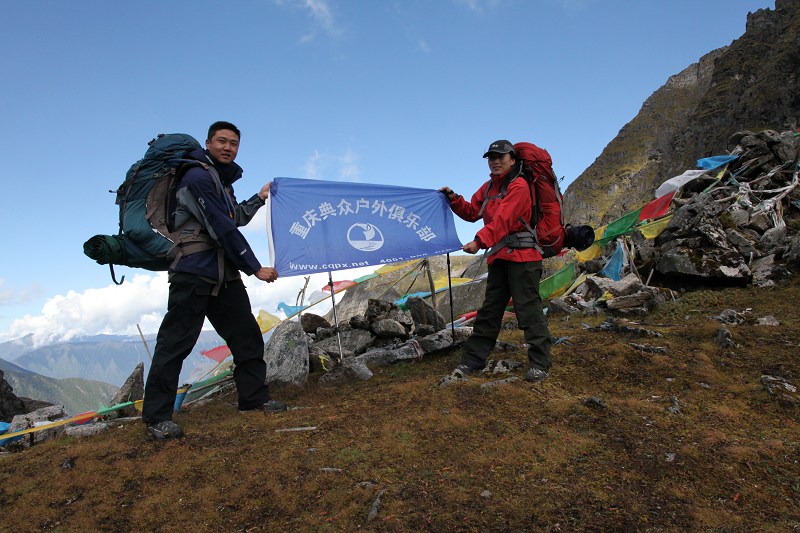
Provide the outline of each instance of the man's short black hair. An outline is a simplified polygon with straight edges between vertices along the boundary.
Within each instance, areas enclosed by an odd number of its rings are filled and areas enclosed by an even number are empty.
[[[217,131],[225,129],[233,131],[241,140],[241,134],[239,129],[233,124],[229,122],[225,121],[217,121],[210,126],[208,132],[207,140],[211,140]]]

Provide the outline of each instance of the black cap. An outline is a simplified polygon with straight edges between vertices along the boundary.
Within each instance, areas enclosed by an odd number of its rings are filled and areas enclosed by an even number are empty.
[[[507,153],[514,153],[514,148],[511,142],[507,140],[497,140],[492,143],[487,150],[483,157],[487,158],[490,153],[498,153],[502,154]]]

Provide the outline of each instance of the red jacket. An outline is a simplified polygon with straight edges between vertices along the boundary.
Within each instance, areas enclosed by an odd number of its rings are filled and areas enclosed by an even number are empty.
[[[525,226],[518,219],[530,220],[532,207],[530,187],[524,179],[515,179],[508,185],[506,195],[502,198],[491,198],[501,194],[501,186],[507,175],[498,177],[490,176],[491,186],[488,193],[489,199],[480,217],[479,213],[486,197],[486,187],[485,183],[476,191],[468,203],[460,194],[449,203],[454,213],[466,221],[473,222],[483,217],[484,227],[475,234],[483,249],[489,249],[507,235],[525,230]],[[542,257],[535,248],[512,249],[503,247],[496,253],[488,257],[487,263],[491,265],[494,260],[499,259],[517,262],[542,261]]]

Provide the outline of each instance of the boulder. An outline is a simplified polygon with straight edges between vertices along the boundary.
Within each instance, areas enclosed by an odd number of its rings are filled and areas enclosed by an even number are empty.
[[[411,297],[406,301],[406,305],[410,313],[416,328],[425,325],[429,325],[434,327],[434,331],[439,331],[445,327],[446,322],[442,315],[424,300],[418,297]]]
[[[66,418],[67,414],[63,405],[53,405],[28,413],[14,416],[8,429],[8,433],[11,433],[35,427]],[[26,447],[33,443],[38,443],[53,439],[64,432],[65,426],[56,426],[56,427],[34,432],[30,434],[30,438],[25,438],[15,443],[16,445]]]
[[[760,378],[763,388],[767,391],[770,396],[776,400],[782,405],[789,407],[793,407],[800,406],[800,393],[798,393],[798,388],[783,377],[770,375],[762,375]]]
[[[16,415],[26,413],[24,402],[13,393],[13,389],[7,381],[5,380],[3,371],[0,369],[0,421],[9,421]]]
[[[595,288],[598,296],[608,292],[616,297],[621,296],[625,296],[637,293],[643,286],[642,282],[635,274],[629,273],[620,280],[616,281],[608,278],[595,276],[587,278],[587,284]]]
[[[724,230],[716,220],[714,221],[700,224],[697,228],[698,233],[700,233],[708,244],[716,248],[727,250],[731,250],[731,245]]]
[[[313,373],[322,371],[326,369],[332,369],[334,365],[333,359],[322,349],[313,344],[309,346],[309,372]]]
[[[726,230],[726,236],[728,240],[742,256],[750,258],[757,258],[761,255],[755,246],[755,241],[753,241],[743,233],[731,228]]]
[[[648,311],[652,309],[657,302],[656,299],[659,293],[658,289],[654,288],[643,287],[641,290],[633,294],[614,297],[606,301],[606,304],[609,309],[616,310],[635,308],[643,308]]]
[[[549,301],[547,308],[547,316],[555,316],[561,314],[572,314],[577,313],[580,311],[576,308],[567,303],[564,299],[558,298],[554,298]]]
[[[300,318],[300,323],[304,332],[309,333],[316,333],[318,328],[330,328],[331,326],[330,322],[323,317],[312,313],[303,313]]]
[[[788,270],[784,264],[775,262],[775,255],[771,254],[753,261],[750,265],[752,275],[752,281],[755,286],[763,288],[775,286],[775,282],[786,278],[790,275]]]
[[[418,325],[415,329],[415,335],[421,337],[427,336],[435,333],[436,329],[431,325],[424,324]]]
[[[643,266],[648,266],[657,259],[657,251],[653,241],[645,238],[640,231],[636,230],[629,234],[633,243],[636,255],[636,263],[640,268]]]
[[[309,349],[305,333],[300,323],[293,321],[284,321],[276,327],[264,350],[264,357],[267,367],[266,383],[280,383],[298,385],[305,384],[309,371]]]
[[[335,365],[333,369],[322,376],[319,381],[321,384],[332,385],[340,385],[348,383],[367,380],[374,375],[362,360],[354,357],[355,358],[346,358]]]
[[[747,227],[756,231],[760,234],[762,234],[774,226],[769,215],[764,210],[752,211]]]
[[[733,205],[727,212],[731,225],[736,228],[740,228],[745,227],[749,224],[750,216],[749,211],[738,206],[739,205]]]
[[[354,316],[350,318],[348,323],[352,329],[361,329],[369,331],[370,329],[370,324],[366,317],[362,315],[357,315],[359,316]]]
[[[787,230],[786,226],[781,226],[768,229],[761,237],[758,242],[757,247],[765,254],[773,254],[785,246],[787,238]]]
[[[787,262],[793,266],[800,266],[800,233],[797,233],[791,240],[787,250],[784,252],[783,257]]]
[[[136,366],[131,374],[124,383],[111,400],[111,405],[141,400],[144,396],[144,364],[140,362]],[[108,418],[129,417],[137,416],[138,412],[134,406],[129,406],[108,414]]]
[[[400,338],[404,339],[408,337],[408,333],[402,324],[393,319],[386,318],[375,321],[372,325],[372,332],[379,338],[385,339]]]
[[[744,262],[741,255],[737,252],[730,250],[678,247],[673,250],[663,254],[656,265],[656,270],[662,275],[674,277],[682,276],[717,281],[724,283],[739,282],[750,282],[751,274],[750,270]]]
[[[65,435],[72,437],[81,437],[92,436],[104,432],[109,428],[108,424],[101,422],[93,423],[76,426],[69,426],[65,428]]]
[[[339,353],[339,338],[341,338],[342,350],[356,354],[364,353],[377,337],[369,331],[358,329],[341,330],[339,336],[334,335],[324,339],[315,343],[315,345],[323,350],[327,353]]]
[[[667,230],[676,237],[682,237],[693,232],[701,223],[717,219],[724,209],[723,206],[715,202],[713,197],[708,194],[697,194],[689,199],[687,203],[677,209],[667,227]]]

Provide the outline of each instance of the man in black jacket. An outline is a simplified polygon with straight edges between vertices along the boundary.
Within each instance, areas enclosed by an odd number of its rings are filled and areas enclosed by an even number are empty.
[[[264,344],[260,328],[251,311],[250,301],[240,275],[240,271],[266,282],[273,282],[278,276],[275,269],[261,265],[238,227],[248,223],[268,197],[270,184],[264,185],[258,194],[237,205],[232,185],[242,174],[242,168],[234,162],[239,148],[240,130],[228,122],[215,122],[209,129],[205,150],[198,149],[189,156],[199,162],[187,170],[180,181],[176,193],[173,227],[183,227],[181,231],[207,233],[213,245],[206,250],[185,255],[180,254],[169,270],[169,294],[168,309],[159,330],[152,364],[147,378],[142,415],[149,434],[156,439],[178,438],[184,434],[182,428],[171,420],[182,364],[195,345],[206,317],[231,350],[235,367],[234,376],[238,391],[238,406],[241,411],[279,412],[288,409],[285,403],[270,399],[266,383],[266,365],[263,358]]]

